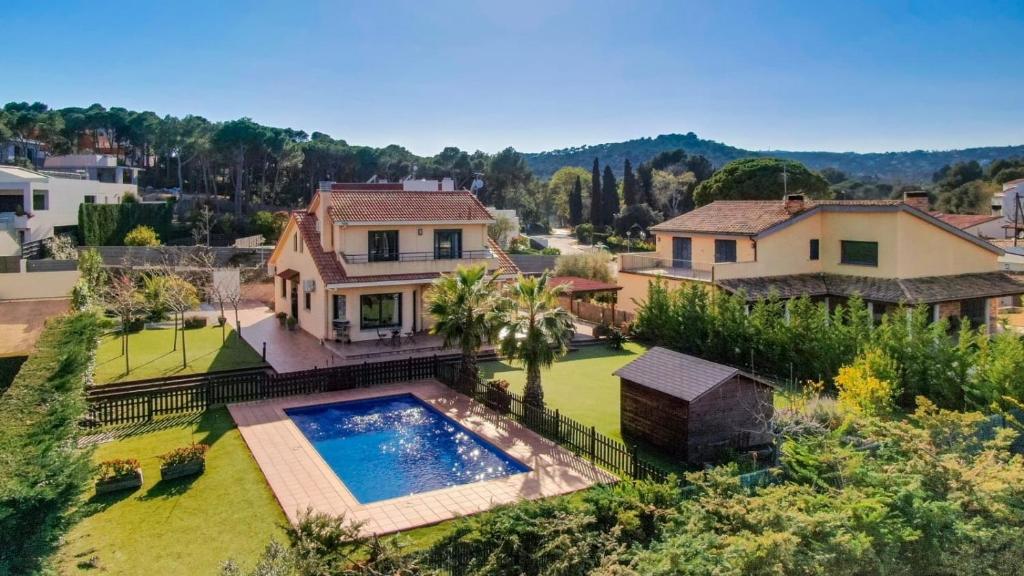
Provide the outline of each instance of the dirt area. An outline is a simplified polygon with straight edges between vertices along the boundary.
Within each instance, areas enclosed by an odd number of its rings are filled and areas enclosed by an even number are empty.
[[[53,299],[49,300],[39,300],[0,302],[0,356],[18,355],[30,353],[42,330],[47,319],[67,312],[70,308],[70,301],[66,299]]]
[[[258,302],[266,305],[272,307],[274,302],[274,282],[270,282],[252,283],[243,283],[241,287],[242,296],[245,300],[253,302]]]

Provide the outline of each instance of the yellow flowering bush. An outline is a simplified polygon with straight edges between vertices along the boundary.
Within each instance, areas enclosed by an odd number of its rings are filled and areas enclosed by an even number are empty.
[[[895,407],[895,402],[898,392],[894,383],[896,379],[896,363],[882,351],[874,349],[865,352],[858,356],[853,364],[841,368],[834,381],[838,391],[837,404],[841,410],[869,416],[876,416],[891,413]]]

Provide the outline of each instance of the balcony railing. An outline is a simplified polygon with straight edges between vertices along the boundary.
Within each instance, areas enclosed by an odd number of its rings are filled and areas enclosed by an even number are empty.
[[[667,258],[659,256],[655,253],[621,253],[619,257],[619,265],[620,271],[629,272],[639,272],[665,275],[663,276],[707,281],[713,280],[715,263]]]
[[[414,252],[386,253],[370,253],[356,254],[338,253],[346,264],[361,264],[383,262],[423,262],[439,260],[476,260],[496,258],[495,254],[489,249],[480,250],[462,250],[460,255],[445,251]]]

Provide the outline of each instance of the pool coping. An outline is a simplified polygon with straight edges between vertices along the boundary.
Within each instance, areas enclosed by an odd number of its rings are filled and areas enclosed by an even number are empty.
[[[566,494],[598,484],[616,481],[614,476],[528,429],[451,390],[435,380],[423,380],[413,382],[236,404],[230,404],[228,408],[253,456],[290,522],[295,523],[306,508],[364,522],[364,533],[385,534],[402,531],[488,510],[502,504]],[[412,394],[529,468],[529,471],[491,480],[460,485],[418,494],[363,504],[356,499],[285,412],[286,409],[392,395]]]

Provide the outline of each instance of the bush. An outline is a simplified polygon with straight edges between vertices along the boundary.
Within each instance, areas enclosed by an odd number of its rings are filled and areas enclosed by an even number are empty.
[[[77,505],[93,474],[89,450],[79,447],[79,423],[87,410],[84,393],[100,328],[97,317],[90,313],[78,313],[50,320],[39,339],[35,352],[23,365],[0,403],[0,553],[0,574],[29,574],[38,572],[74,520],[72,509]]]
[[[612,283],[613,277],[610,265],[612,257],[607,251],[590,251],[582,253],[563,255],[556,260],[554,276],[569,276],[593,279]]]
[[[637,205],[627,206],[615,217],[614,226],[615,232],[621,236],[627,235],[630,231],[645,232],[651,227],[661,222],[663,219],[661,212],[656,211],[646,204],[635,204]]]
[[[137,459],[115,459],[101,462],[98,467],[98,475],[97,480],[101,482],[112,481],[121,479],[135,475],[137,471],[141,466]]]
[[[574,233],[578,241],[583,244],[592,244],[594,236],[594,226],[590,223],[582,223],[575,227]]]
[[[158,457],[163,467],[172,467],[196,462],[205,460],[205,456],[209,448],[207,444],[191,444],[191,445],[175,449],[163,454]]]
[[[124,242],[124,246],[157,246],[161,245],[159,237],[154,229],[149,226],[141,225],[134,228],[125,235]]]
[[[184,319],[183,325],[185,329],[192,329],[203,328],[207,326],[208,320],[205,316],[189,316]]]
[[[883,352],[876,350],[869,350],[857,357],[852,365],[840,368],[839,373],[834,380],[838,391],[837,404],[841,409],[869,416],[885,415],[892,412],[895,407],[895,400],[898,395],[894,382],[897,376],[897,368],[894,361]]]

